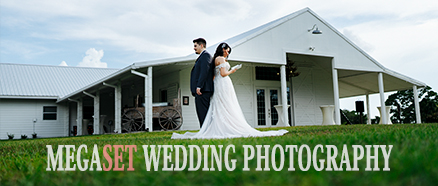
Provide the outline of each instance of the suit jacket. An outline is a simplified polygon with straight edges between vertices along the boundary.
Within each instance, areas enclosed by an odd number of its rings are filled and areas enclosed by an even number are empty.
[[[195,96],[197,87],[201,88],[201,92],[214,92],[213,78],[214,74],[214,70],[215,66],[213,62],[212,63],[212,58],[210,54],[205,50],[204,50],[197,59],[195,64],[191,71],[190,88],[193,96]]]

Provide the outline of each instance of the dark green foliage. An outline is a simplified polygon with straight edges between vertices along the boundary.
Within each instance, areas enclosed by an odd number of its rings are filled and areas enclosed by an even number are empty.
[[[367,120],[367,114],[365,114],[364,112],[362,121],[361,123],[360,117],[360,113],[353,110],[354,111],[350,111],[345,109],[346,110],[342,110],[342,111],[345,115],[350,121],[353,124],[366,124]],[[343,124],[347,124],[347,122],[342,116],[341,118],[341,123]]]
[[[389,96],[385,103],[386,105],[391,106],[390,112],[392,116],[390,118],[393,123],[416,123],[416,118],[414,102],[414,98],[413,89],[408,89],[410,90],[399,91]],[[431,87],[427,86],[419,91],[418,95],[420,100],[419,105],[420,105],[421,117],[423,123],[431,123],[438,122],[438,97],[436,92],[432,91]]]

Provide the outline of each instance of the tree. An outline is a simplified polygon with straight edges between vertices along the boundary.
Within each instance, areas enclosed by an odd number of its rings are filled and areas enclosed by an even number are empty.
[[[422,122],[427,123],[434,123],[438,122],[438,96],[437,92],[432,91],[430,87],[425,87],[430,89],[429,90],[427,93],[419,103],[420,107]]]
[[[360,114],[357,112],[353,110],[354,111],[350,111],[345,109],[346,110],[342,110],[342,111],[347,118],[349,119],[352,124],[363,124],[367,122],[367,114],[363,114],[363,121],[361,122],[360,118]],[[341,117],[341,122],[342,124],[346,124],[348,123],[346,119],[343,117]]]
[[[390,114],[392,114],[391,118],[390,118],[393,123],[415,123],[416,119],[413,89],[399,91],[389,96],[385,103],[387,106],[391,106]],[[422,122],[429,123],[438,122],[438,96],[436,92],[432,91],[431,87],[428,86],[422,89],[421,89],[418,95],[420,100],[420,107]]]
[[[380,117],[379,116],[375,116],[375,118],[373,119],[371,119],[371,124],[378,124],[380,121]]]

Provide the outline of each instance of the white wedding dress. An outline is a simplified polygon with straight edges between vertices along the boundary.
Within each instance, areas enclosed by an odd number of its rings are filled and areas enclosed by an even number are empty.
[[[247,123],[237,99],[232,81],[229,76],[222,77],[220,74],[220,68],[225,66],[228,71],[230,67],[230,65],[227,61],[215,67],[214,91],[215,91],[210,102],[210,106],[202,127],[199,132],[195,133],[191,132],[187,132],[184,134],[173,133],[171,139],[196,139],[225,138],[253,137],[266,136],[281,136],[289,131],[285,130],[259,131],[253,128]]]

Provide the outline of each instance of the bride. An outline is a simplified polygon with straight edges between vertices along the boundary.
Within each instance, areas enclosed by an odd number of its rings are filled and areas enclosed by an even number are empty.
[[[221,43],[217,48],[212,60],[215,64],[214,93],[210,102],[210,106],[204,122],[200,131],[196,133],[188,132],[184,134],[173,133],[171,139],[185,139],[208,138],[232,138],[247,137],[270,136],[279,136],[288,132],[287,130],[269,131],[259,131],[253,128],[247,123],[237,99],[233,85],[229,75],[237,71],[237,68],[230,70],[230,65],[227,61],[227,58],[231,52],[231,47],[226,43]]]

